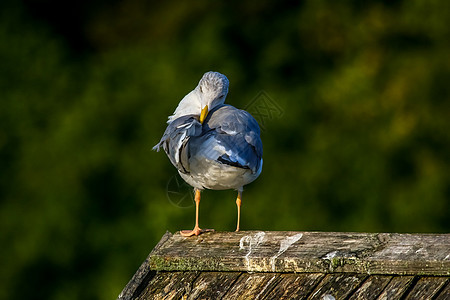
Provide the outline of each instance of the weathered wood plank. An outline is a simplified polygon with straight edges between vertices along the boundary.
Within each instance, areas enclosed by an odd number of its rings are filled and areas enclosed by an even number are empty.
[[[254,300],[261,299],[270,291],[271,291],[281,279],[280,274],[274,273],[243,273],[233,285],[229,291],[225,294],[224,299],[256,299]]]
[[[405,299],[407,300],[420,299],[432,299],[441,289],[445,285],[449,278],[443,277],[423,277],[418,280],[415,284],[413,288],[408,294]]]
[[[149,261],[150,268],[154,270],[169,270],[185,271],[190,270],[213,271],[287,272],[329,273],[336,272],[358,273],[388,275],[450,275],[450,234],[384,234],[350,233],[306,232],[279,232],[247,231],[245,232],[215,232],[203,234],[197,237],[185,238],[176,233],[164,242],[159,248],[152,252]]]
[[[196,272],[160,272],[151,280],[147,286],[142,292],[136,299],[140,300],[163,299],[181,299],[182,297],[186,298],[190,293],[192,289],[194,280],[200,275]]]
[[[277,299],[281,300],[290,299],[301,299],[310,294],[314,288],[325,276],[324,274],[316,273],[307,274],[305,273],[300,274],[280,274],[281,281],[274,287],[272,291],[264,295],[262,299],[266,300]]]
[[[337,273],[335,274],[328,274],[319,284],[308,298],[308,300],[323,299],[343,299],[349,296],[360,284],[368,275],[360,274]]]
[[[396,299],[400,299],[407,291],[409,287],[413,282],[414,276],[395,276],[397,277],[393,277],[382,293],[378,298],[380,300]]]
[[[187,298],[188,300],[199,299],[210,299],[214,300],[223,298],[223,297],[241,274],[240,272],[202,272],[199,277],[195,280],[193,288],[191,292]]]
[[[440,291],[438,293],[435,300],[446,300],[450,299],[450,282],[447,282],[447,283],[444,288]]]
[[[392,278],[392,276],[377,275],[373,275],[368,277],[366,281],[352,294],[349,300],[366,299],[376,299],[381,293],[390,281]]]

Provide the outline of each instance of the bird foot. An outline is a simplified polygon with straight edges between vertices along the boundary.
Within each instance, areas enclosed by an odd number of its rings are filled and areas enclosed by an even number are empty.
[[[190,237],[194,235],[197,236],[203,233],[208,232],[214,232],[214,229],[202,229],[197,226],[191,231],[189,230],[184,230],[180,231],[181,236],[186,237]]]

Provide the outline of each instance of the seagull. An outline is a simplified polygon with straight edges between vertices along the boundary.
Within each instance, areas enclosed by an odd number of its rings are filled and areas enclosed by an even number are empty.
[[[263,162],[262,155],[263,151],[259,125],[255,119],[247,112],[224,103],[228,92],[229,84],[228,78],[220,73],[211,71],[204,74],[196,87],[181,100],[173,114],[168,117],[168,125],[159,143],[154,146],[153,150],[159,151],[162,147],[173,165],[176,167],[181,177],[194,188],[196,211],[195,226],[193,230],[180,230],[181,235],[187,237],[204,233],[214,229],[201,229],[198,222],[199,212],[200,194],[204,189],[219,190],[233,189],[237,191],[237,224],[236,231],[240,230],[240,215],[243,187],[252,182],[261,174]]]

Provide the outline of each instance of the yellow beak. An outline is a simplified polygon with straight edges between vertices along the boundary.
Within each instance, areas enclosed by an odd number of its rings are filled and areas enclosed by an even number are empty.
[[[205,120],[208,113],[208,105],[207,105],[202,109],[201,113],[200,118],[199,120],[202,125],[204,121]]]

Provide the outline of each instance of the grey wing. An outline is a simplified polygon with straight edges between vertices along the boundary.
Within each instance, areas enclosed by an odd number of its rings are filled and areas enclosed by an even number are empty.
[[[191,137],[199,136],[202,131],[202,126],[197,117],[190,115],[186,116],[183,116],[171,122],[166,129],[159,143],[152,148],[157,151],[162,147],[171,161],[171,162],[181,173],[189,173],[189,149],[188,145]]]
[[[251,169],[254,174],[261,168],[263,149],[260,137],[260,130],[257,122],[248,112],[234,108],[233,106],[225,105],[213,111],[209,117],[205,120],[206,127],[210,129],[209,135],[214,137],[207,141],[214,142],[223,147],[214,147],[219,151],[211,155],[216,155],[216,160],[222,163],[238,167]]]

